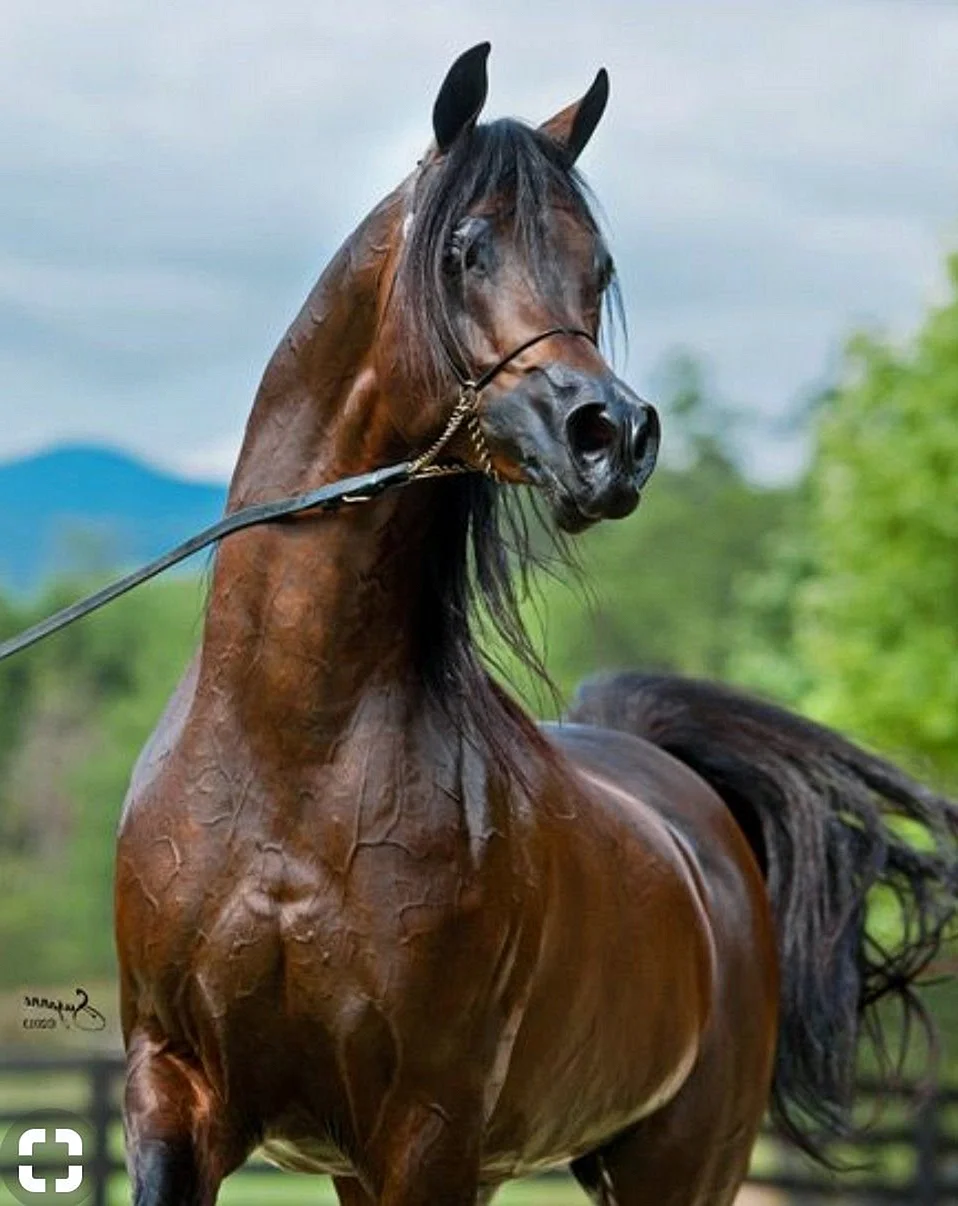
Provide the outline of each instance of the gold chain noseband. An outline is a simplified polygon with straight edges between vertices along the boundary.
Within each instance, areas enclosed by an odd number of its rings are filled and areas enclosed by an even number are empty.
[[[428,476],[439,476],[474,472],[473,467],[461,462],[443,464],[435,463],[438,456],[464,422],[482,473],[496,482],[501,480],[482,430],[479,412],[480,393],[509,363],[527,349],[544,340],[558,334],[582,336],[595,345],[595,335],[581,328],[567,327],[552,327],[525,341],[476,379],[471,378],[461,371],[455,358],[444,344],[448,360],[459,382],[458,400],[442,433],[427,450],[411,462],[410,479]]]
[[[457,403],[444,430],[429,448],[411,463],[410,478],[459,474],[473,471],[471,466],[462,463],[436,464],[436,458],[465,421],[467,430],[482,472],[496,482],[500,477],[493,463],[491,454],[482,431],[478,411],[478,390],[473,382],[461,384]]]

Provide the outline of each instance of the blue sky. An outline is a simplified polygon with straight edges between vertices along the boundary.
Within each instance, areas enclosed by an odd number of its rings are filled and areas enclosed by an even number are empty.
[[[227,476],[263,364],[330,254],[372,204],[407,172],[428,141],[434,92],[454,55],[479,39],[492,40],[488,113],[540,120],[585,90],[600,64],[610,69],[613,99],[582,165],[605,210],[630,318],[631,344],[625,375],[649,394],[663,356],[679,345],[704,354],[720,393],[774,424],[834,367],[844,336],[864,323],[904,336],[941,289],[943,255],[958,244],[958,6],[929,0],[739,0],[608,0],[588,6],[565,1],[331,4],[321,0],[166,0],[3,0],[0,20],[0,460],[62,440],[103,440],[197,477]],[[754,469],[771,477],[797,463],[795,439],[766,435],[749,449]]]

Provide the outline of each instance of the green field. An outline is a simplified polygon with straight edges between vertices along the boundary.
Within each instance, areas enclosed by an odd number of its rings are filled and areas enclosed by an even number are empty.
[[[264,1201],[274,1206],[333,1206],[337,1201],[331,1182],[327,1179],[294,1174],[254,1175],[238,1173],[224,1183],[218,1197],[218,1206],[263,1206]],[[496,1199],[497,1206],[586,1206],[588,1200],[571,1178],[552,1178],[529,1181],[518,1181],[504,1188]],[[129,1187],[126,1177],[116,1176],[111,1181],[109,1198],[110,1206],[130,1206]]]
[[[261,1206],[267,1195],[270,1206],[325,1206],[337,1201],[331,1182],[326,1179],[292,1174],[269,1176],[265,1184],[262,1176],[237,1174],[225,1183],[218,1197],[219,1206]],[[496,1198],[497,1206],[586,1206],[588,1200],[571,1178],[553,1178],[521,1181],[506,1186]],[[116,1193],[111,1192],[111,1206],[125,1206],[129,1199],[122,1196],[126,1188],[119,1177]]]

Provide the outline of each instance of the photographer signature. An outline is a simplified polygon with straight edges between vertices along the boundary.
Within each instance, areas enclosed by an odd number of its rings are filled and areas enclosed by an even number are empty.
[[[106,1022],[104,1015],[89,1002],[89,994],[79,986],[75,991],[76,1001],[72,1002],[35,995],[24,995],[23,1007],[29,1014],[23,1020],[23,1028],[32,1030],[55,1029],[58,1025],[64,1028],[85,1031],[100,1031],[105,1028]]]

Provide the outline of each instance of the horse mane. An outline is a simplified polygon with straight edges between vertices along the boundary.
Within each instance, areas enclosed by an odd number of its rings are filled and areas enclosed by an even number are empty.
[[[476,639],[480,630],[492,638],[553,695],[558,694],[529,633],[522,612],[522,603],[530,588],[530,569],[555,560],[575,573],[577,567],[572,550],[560,534],[548,528],[532,493],[501,486],[485,477],[472,475],[436,481],[431,488],[436,493],[428,542],[431,553],[425,564],[414,636],[417,666],[426,692],[459,729],[480,739],[501,760],[513,761],[503,743],[503,707],[516,718],[523,715],[490,675],[491,668],[502,672],[502,662]]]
[[[445,258],[454,230],[468,213],[481,209],[511,223],[512,240],[538,296],[562,323],[562,276],[549,216],[558,206],[573,214],[601,242],[589,190],[559,143],[517,120],[503,119],[466,131],[417,185],[412,221],[399,262],[390,305],[397,307],[406,335],[402,350],[404,375],[435,400],[454,397],[457,384],[449,362],[452,353],[467,372],[477,369],[463,344]],[[501,486],[486,477],[470,476],[436,481],[428,561],[417,618],[418,663],[425,687],[462,728],[476,733],[502,757],[503,706],[517,718],[523,715],[490,677],[474,633],[477,615],[524,668],[556,698],[557,692],[526,628],[520,605],[528,590],[530,569],[546,562],[575,571],[576,563],[570,547],[543,514],[534,492]],[[614,278],[603,296],[603,327],[625,327],[620,294]]]

